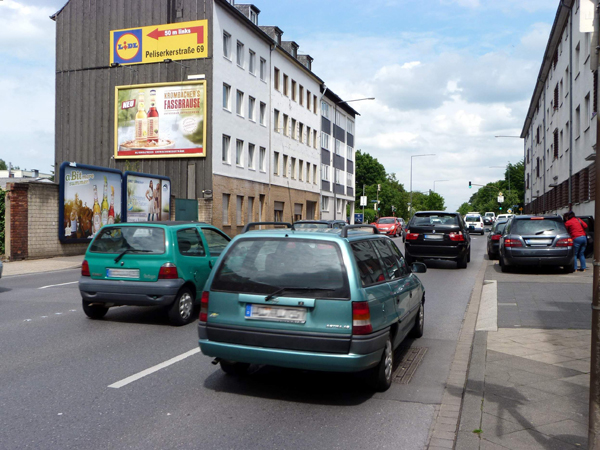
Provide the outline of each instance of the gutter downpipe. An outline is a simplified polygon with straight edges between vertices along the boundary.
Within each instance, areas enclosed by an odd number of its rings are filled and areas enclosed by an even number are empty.
[[[570,31],[569,42],[569,66],[570,70],[569,83],[569,132],[570,133],[569,140],[570,140],[569,147],[569,167],[568,190],[568,210],[572,210],[572,181],[573,159],[573,11],[571,3],[569,20],[570,22],[569,27]],[[566,6],[561,0],[561,5]]]
[[[542,176],[543,182],[543,189],[542,200],[543,198],[542,207],[542,212],[546,214],[546,153],[546,86],[547,82],[545,80],[543,87],[543,93],[544,97],[543,105],[544,103],[543,130],[543,178]]]

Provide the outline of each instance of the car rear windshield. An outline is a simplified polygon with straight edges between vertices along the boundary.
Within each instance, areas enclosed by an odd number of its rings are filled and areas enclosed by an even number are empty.
[[[502,223],[497,223],[495,227],[494,228],[494,234],[501,234],[505,231],[504,230],[506,227],[507,222],[500,222]]]
[[[395,219],[391,218],[382,218],[384,219],[379,219],[378,223],[381,224],[393,224],[395,223]]]
[[[315,298],[349,298],[348,278],[339,246],[334,243],[320,240],[283,238],[250,238],[237,241],[227,252],[213,280],[211,290],[268,295],[282,288],[302,288],[301,292],[290,290],[282,295]]]
[[[412,220],[412,226],[441,225],[458,225],[458,217],[454,214],[432,213],[422,213],[414,216]]]
[[[559,218],[554,219],[543,218],[545,219],[535,219],[513,220],[513,224],[510,231],[511,234],[526,235],[547,235],[566,234],[567,232],[565,225]]]
[[[308,229],[318,229],[329,228],[329,224],[323,223],[295,223],[294,226],[295,229],[303,229],[301,228]]]
[[[468,222],[480,222],[481,220],[481,216],[466,216],[465,221]]]
[[[125,227],[115,226],[105,226],[100,231],[90,246],[90,251],[96,253],[120,253],[126,250],[133,251],[139,251],[147,253],[161,254],[165,252],[165,233],[162,228],[142,226],[129,226]]]

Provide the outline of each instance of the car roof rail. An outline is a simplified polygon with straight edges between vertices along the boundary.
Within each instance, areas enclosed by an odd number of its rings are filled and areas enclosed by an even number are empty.
[[[302,220],[300,221],[294,222],[294,223],[291,227],[291,229],[295,230],[296,229],[295,227],[296,223],[303,224],[321,224],[330,225],[331,222],[330,222],[323,220]]]
[[[376,226],[368,224],[355,224],[353,225],[347,225],[343,227],[341,233],[341,237],[346,238],[348,237],[348,230],[354,229],[365,228],[369,228],[373,230],[373,234],[379,234],[379,231]]]
[[[273,225],[284,226],[291,229],[293,228],[292,224],[287,222],[252,222],[247,224],[242,228],[241,234],[248,232],[252,227],[256,226],[269,225]]]

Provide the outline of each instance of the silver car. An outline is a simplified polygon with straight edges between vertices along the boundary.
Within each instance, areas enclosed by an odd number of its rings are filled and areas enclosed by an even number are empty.
[[[499,262],[503,273],[507,272],[511,266],[562,266],[565,273],[572,273],[574,269],[574,258],[573,241],[568,232],[561,217],[557,215],[531,216],[518,215],[512,218],[508,223],[500,240],[499,253]]]

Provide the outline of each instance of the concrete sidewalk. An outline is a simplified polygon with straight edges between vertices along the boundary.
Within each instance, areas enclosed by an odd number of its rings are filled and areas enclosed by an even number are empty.
[[[75,255],[77,256],[59,257],[52,258],[7,262],[3,262],[3,270],[2,277],[52,271],[77,268],[81,267],[85,255]]]
[[[587,435],[590,357],[592,271],[565,275],[548,271],[540,274],[533,270],[522,273],[502,274],[496,262],[487,267],[485,278],[489,283],[496,283],[497,289],[495,301],[480,304],[479,321],[487,326],[476,329],[455,448],[462,449],[570,449],[587,448]],[[496,308],[497,332],[484,318],[490,315],[490,308]]]

